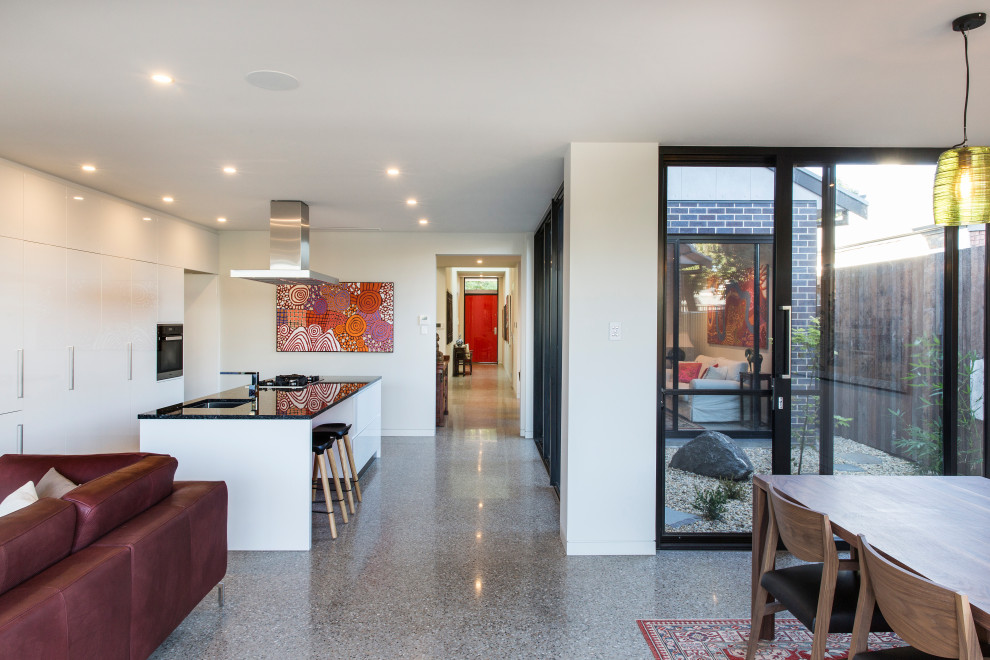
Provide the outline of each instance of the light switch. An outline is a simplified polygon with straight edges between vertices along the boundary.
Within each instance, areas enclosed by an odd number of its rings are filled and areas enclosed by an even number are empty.
[[[621,322],[609,322],[609,340],[614,341],[621,340],[622,336],[621,331]]]
[[[425,334],[423,335],[429,334],[429,330],[428,326],[420,326],[421,328],[421,334]]]

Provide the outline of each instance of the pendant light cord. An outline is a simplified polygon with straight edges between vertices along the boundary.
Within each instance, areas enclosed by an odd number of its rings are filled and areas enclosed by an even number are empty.
[[[968,105],[970,82],[970,69],[968,55],[968,38],[966,30],[961,31],[964,41],[964,52],[966,71],[966,80],[963,123],[964,138],[962,142],[957,144],[952,147],[953,149],[966,146],[968,142],[967,123]]]

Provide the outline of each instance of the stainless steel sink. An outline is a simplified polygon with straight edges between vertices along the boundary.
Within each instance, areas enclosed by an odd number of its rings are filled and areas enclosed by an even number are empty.
[[[183,406],[186,408],[234,408],[243,405],[253,403],[255,399],[206,399]]]

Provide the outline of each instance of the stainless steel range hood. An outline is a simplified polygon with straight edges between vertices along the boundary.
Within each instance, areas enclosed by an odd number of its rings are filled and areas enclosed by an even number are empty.
[[[247,279],[274,285],[306,285],[337,284],[339,279],[309,269],[309,208],[306,203],[299,201],[272,200],[270,216],[270,270],[231,270],[230,275],[234,278]]]

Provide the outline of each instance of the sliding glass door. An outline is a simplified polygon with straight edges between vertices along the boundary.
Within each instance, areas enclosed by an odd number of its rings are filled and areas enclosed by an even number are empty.
[[[770,471],[772,455],[772,415],[774,278],[774,168],[767,166],[704,166],[667,167],[667,201],[665,209],[664,328],[661,339],[661,391],[663,508],[662,523],[665,534],[675,536],[745,534],[751,530],[751,474]]]
[[[534,237],[534,371],[533,392],[534,439],[549,475],[551,485],[559,491],[560,475],[562,338],[561,254],[563,247],[563,192],[562,187],[555,197]]]
[[[987,234],[986,227],[936,228],[930,211],[936,150],[800,149],[711,149],[661,148],[661,249],[663,254],[658,409],[658,537],[662,544],[748,543],[750,478],[712,467],[712,454],[700,462],[681,455],[691,443],[703,438],[715,451],[744,456],[758,473],[871,475],[924,474],[987,474],[984,365],[987,330]],[[721,372],[742,362],[737,374]]]

